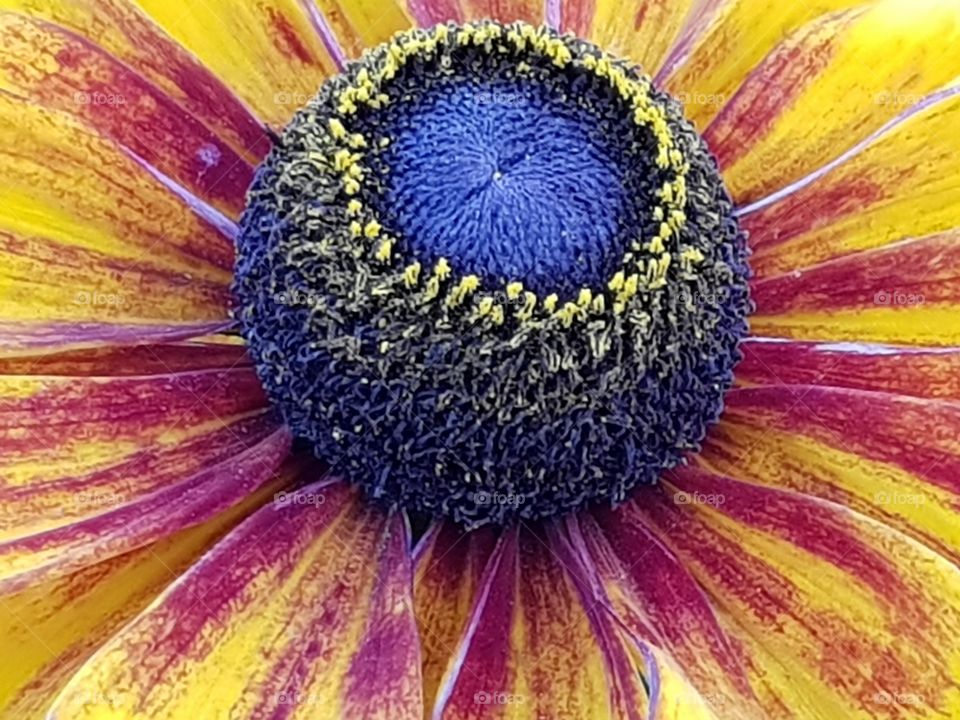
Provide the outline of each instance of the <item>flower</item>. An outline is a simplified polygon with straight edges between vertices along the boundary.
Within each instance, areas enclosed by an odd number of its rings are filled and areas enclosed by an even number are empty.
[[[0,256],[0,718],[286,718],[911,718],[960,717],[960,463],[957,152],[960,135],[960,6],[945,0],[779,3],[760,0],[503,3],[368,0],[165,3],[148,0],[14,0],[0,12]]]

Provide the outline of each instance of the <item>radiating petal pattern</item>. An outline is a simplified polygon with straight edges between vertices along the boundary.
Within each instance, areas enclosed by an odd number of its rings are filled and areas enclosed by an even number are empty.
[[[0,352],[15,352],[34,346],[110,341],[111,328],[122,342],[137,339],[128,326],[142,326],[144,336],[183,333],[203,334],[225,323],[233,253],[230,237],[169,190],[115,144],[92,131],[70,115],[0,94],[0,261]]]
[[[960,563],[960,406],[956,402],[898,396],[880,392],[811,386],[773,386],[730,392],[726,416],[711,437],[699,460],[717,471],[757,483],[787,488],[842,504],[891,525]]]
[[[0,646],[6,649],[16,648],[16,662],[4,662],[0,680],[0,718],[40,718],[80,665],[129,620],[145,608],[163,589],[192,564],[231,527],[293,481],[298,473],[299,464],[292,462],[280,471],[279,477],[208,521],[131,552],[82,569],[70,575],[41,583],[15,594],[0,598]]]
[[[923,398],[960,400],[960,348],[908,348],[874,345],[837,343],[830,344],[790,341],[763,342],[748,341],[742,345],[744,358],[737,367],[736,382],[742,386],[769,385],[818,385],[877,391]]]
[[[662,655],[670,660],[669,666],[679,666],[694,689],[685,703],[682,697],[671,700],[675,706],[705,704],[720,717],[726,717],[736,709],[744,719],[764,717],[749,683],[747,672],[747,659],[738,643],[729,637],[716,617],[709,600],[677,558],[645,527],[631,522],[615,513],[601,512],[602,529],[589,514],[584,514],[574,526],[574,532],[582,537],[583,545],[616,614],[635,637],[646,646],[663,648],[656,653],[646,652],[645,659],[655,670]]]
[[[496,539],[494,532],[486,528],[465,533],[452,523],[436,524],[421,540],[415,558],[415,572],[414,593],[416,615],[420,632],[423,660],[423,687],[425,706],[433,707],[443,674],[454,655],[470,614],[470,610]]]
[[[141,349],[122,357],[106,354],[129,372],[133,362],[148,374],[110,376],[112,365],[101,366],[99,375],[82,376],[35,374],[14,363],[13,374],[0,376],[0,509],[0,587],[10,590],[53,574],[59,575],[144,545],[220,512],[270,479],[290,448],[290,436],[270,415],[258,380],[249,365],[174,371],[157,368],[163,357],[174,363],[197,357],[195,345],[163,348],[153,362],[143,360]],[[69,361],[69,353],[56,360],[41,358],[36,369],[46,373]]]
[[[706,592],[724,623],[740,640],[758,672],[751,676],[757,693],[768,707],[783,706],[778,716],[811,720],[862,720],[953,717],[960,709],[960,652],[954,640],[960,630],[960,568],[893,529],[838,506],[790,492],[756,486],[682,467],[664,485],[644,491],[617,511],[621,522],[643,525],[671,550]]]
[[[960,56],[952,51],[960,40],[960,4],[938,0],[880,0],[872,4],[820,18],[797,31],[771,52],[751,74],[707,129],[704,137],[719,160],[727,185],[738,204],[752,202],[785,186],[822,166],[871,134],[910,105],[960,76]]]
[[[783,2],[779,0],[708,0],[697,5],[658,78],[671,93],[683,99],[687,115],[700,130],[704,130],[733,95],[747,76],[774,47],[793,31],[822,15],[862,5],[862,0],[808,0],[804,2]]]
[[[646,704],[637,669],[626,664],[630,655],[598,603],[584,604],[579,581],[572,578],[574,558],[555,539],[514,528],[501,536],[486,569],[472,607],[466,631],[443,680],[432,717],[458,720],[474,718],[552,718],[558,720],[572,720],[586,717],[637,718]]]
[[[960,228],[946,233],[904,241],[873,250],[846,256],[797,272],[759,280],[754,284],[752,295],[757,307],[750,326],[754,332],[767,336],[939,346],[960,346],[960,242]]]
[[[399,515],[388,516],[364,504],[345,484],[320,482],[284,496],[244,521],[86,663],[61,695],[49,717],[65,719],[108,718],[140,719],[193,717],[274,718],[421,720],[423,711],[420,693],[420,661],[411,591],[412,579],[408,532]]]
[[[561,30],[573,32],[581,37],[589,39],[600,47],[614,54],[627,58],[640,65],[644,72],[656,75],[668,51],[679,36],[685,21],[698,5],[697,0],[630,0],[626,3],[615,0],[562,0],[560,4]]]
[[[406,0],[408,14],[422,27],[428,27],[438,23],[450,21],[459,22],[487,19],[492,19],[504,23],[520,20],[536,25],[544,22],[544,2],[540,0]]]
[[[46,21],[9,12],[0,12],[0,86],[39,105],[75,115],[101,133],[146,161],[206,202],[234,218],[242,211],[246,189],[252,180],[253,166],[210,129],[157,87],[88,40]]]
[[[909,108],[904,118],[868,142],[861,151],[804,185],[749,212],[741,219],[755,251],[752,263],[759,278],[765,278],[863,251],[887,246],[902,240],[941,233],[960,227],[960,188],[956,159],[960,146],[957,129],[960,124],[960,85],[954,85]]]
[[[238,3],[227,0],[208,0],[192,3],[187,8],[167,0],[135,0],[135,4],[166,33],[192,54],[221,80],[265,122],[281,127],[286,124],[293,112],[311,98],[325,79],[337,70],[336,64],[310,20],[306,7],[298,0],[260,0]]]
[[[0,9],[13,11],[51,23],[50,32],[55,33],[58,26],[70,31],[90,45],[99,47],[166,94],[250,163],[257,164],[269,148],[269,141],[262,127],[241,102],[206,68],[189,52],[181,47],[127,0],[0,0]],[[97,89],[105,95],[122,95],[122,91],[108,85]],[[44,49],[36,47],[38,57],[51,56]],[[45,70],[52,70],[57,63],[46,63]],[[80,68],[65,70],[69,76]]]

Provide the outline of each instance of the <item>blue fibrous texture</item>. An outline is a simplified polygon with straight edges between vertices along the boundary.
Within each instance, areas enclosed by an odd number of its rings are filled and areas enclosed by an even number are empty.
[[[594,113],[550,95],[545,85],[527,80],[492,82],[459,78],[459,82],[440,88],[413,103],[398,103],[383,114],[395,137],[382,160],[391,169],[382,206],[415,255],[429,262],[444,256],[465,273],[522,278],[528,288],[543,294],[603,283],[624,252],[623,238],[618,236],[618,221],[625,209],[626,177],[618,162],[625,137],[597,134]]]

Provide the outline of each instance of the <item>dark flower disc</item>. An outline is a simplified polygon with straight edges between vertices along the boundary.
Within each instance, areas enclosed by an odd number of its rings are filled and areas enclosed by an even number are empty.
[[[550,516],[596,501],[619,502],[636,485],[652,482],[698,447],[708,426],[719,416],[749,312],[745,243],[714,160],[674,100],[656,89],[636,68],[579,39],[528,25],[484,23],[405,32],[352,63],[295,116],[256,175],[242,222],[235,284],[236,314],[267,392],[289,426],[322,459],[382,504],[452,518],[468,527]]]

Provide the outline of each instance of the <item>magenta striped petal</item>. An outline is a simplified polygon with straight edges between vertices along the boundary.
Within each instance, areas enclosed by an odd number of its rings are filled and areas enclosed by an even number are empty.
[[[99,717],[106,710],[126,718],[212,717],[332,720],[336,718],[422,719],[419,648],[412,608],[409,532],[402,518],[369,508],[344,483],[320,482],[281,496],[240,525],[82,667],[59,699],[49,717],[76,720]]]

